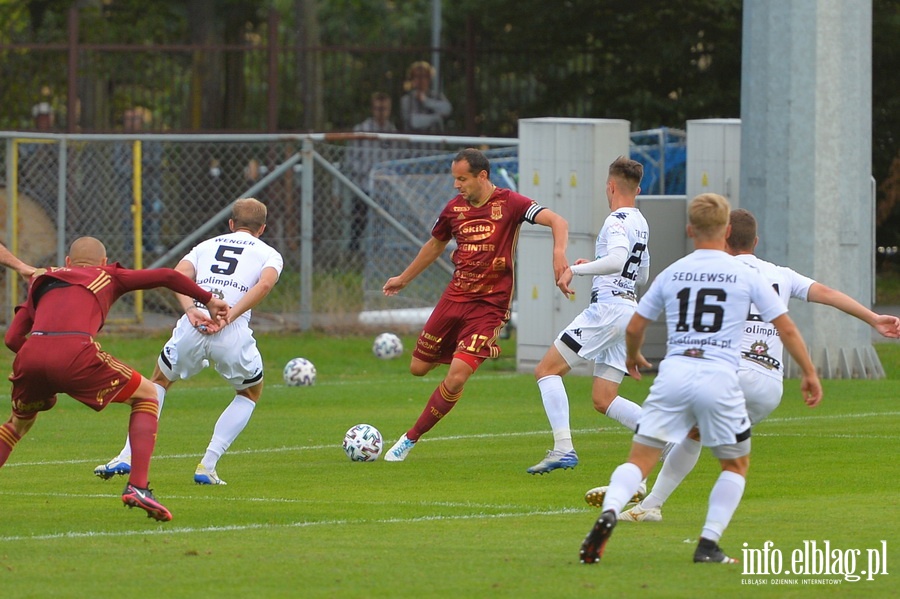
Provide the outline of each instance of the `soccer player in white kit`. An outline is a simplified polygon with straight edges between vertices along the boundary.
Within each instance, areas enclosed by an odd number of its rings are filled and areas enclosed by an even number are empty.
[[[727,250],[739,260],[758,269],[778,293],[785,304],[792,298],[832,306],[867,323],[886,338],[900,338],[900,317],[875,313],[845,294],[804,276],[789,268],[776,265],[756,257],[754,251],[758,241],[756,220],[752,213],[742,208],[730,212],[731,233],[727,240]],[[738,374],[751,424],[756,425],[768,416],[780,403],[783,391],[783,345],[773,325],[762,320],[755,310],[751,307],[741,344],[741,360]],[[619,520],[632,521],[662,521],[661,507],[696,464],[702,447],[695,433],[673,447],[668,455],[649,495],[639,504],[619,514]]]
[[[274,287],[284,266],[281,254],[259,238],[265,230],[267,210],[263,203],[253,198],[242,198],[234,203],[229,226],[231,233],[216,236],[197,245],[179,263],[175,268],[227,303],[231,308],[224,324],[218,324],[209,318],[208,312],[187,296],[177,295],[185,314],[177,322],[159,357],[151,380],[156,385],[160,411],[167,391],[175,381],[190,378],[212,363],[217,372],[234,386],[235,396],[216,422],[212,437],[205,454],[195,471],[194,480],[197,484],[225,485],[216,472],[217,462],[248,423],[263,389],[263,362],[250,326],[251,311]],[[104,479],[130,472],[131,447],[128,439],[117,458],[95,467],[94,474]]]
[[[667,327],[667,351],[643,408],[628,460],[613,472],[603,503],[602,513],[580,546],[581,563],[597,563],[617,522],[617,515],[656,463],[666,442],[679,442],[697,425],[702,441],[718,458],[723,469],[710,494],[707,516],[693,558],[695,562],[734,563],[717,545],[739,504],[744,488],[750,450],[750,422],[736,372],[741,359],[740,344],[751,301],[762,319],[774,324],[784,344],[802,371],[801,389],[806,402],[811,408],[821,402],[822,388],[801,336],[787,312],[787,308],[760,272],[725,253],[730,208],[724,196],[706,193],[693,198],[689,206],[688,236],[693,239],[695,250],[660,273],[642,299],[626,331],[628,373],[640,379],[639,367],[651,366],[640,352],[647,325],[665,310]]]
[[[605,220],[596,241],[594,261],[579,259],[563,273],[560,280],[568,286],[574,275],[592,275],[591,304],[561,332],[534,370],[543,403],[554,436],[554,446],[542,461],[526,469],[529,474],[541,474],[560,468],[574,468],[579,461],[571,437],[568,397],[562,379],[581,359],[594,361],[592,396],[595,409],[634,431],[641,409],[639,405],[617,394],[625,373],[625,329],[637,306],[636,285],[646,283],[649,273],[649,228],[646,220],[635,204],[643,171],[642,163],[620,156],[609,166],[606,193],[611,213]]]

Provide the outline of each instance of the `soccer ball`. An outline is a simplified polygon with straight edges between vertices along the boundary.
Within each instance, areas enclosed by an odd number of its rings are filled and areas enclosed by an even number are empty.
[[[315,384],[316,378],[316,369],[313,363],[306,359],[301,357],[297,357],[290,360],[285,366],[283,372],[284,382],[289,386],[311,386]]]
[[[374,426],[367,424],[358,424],[349,429],[346,433],[342,445],[343,449],[349,459],[355,462],[371,462],[377,460],[383,448],[383,439],[381,434]]]
[[[386,360],[398,357],[403,354],[403,347],[400,339],[396,334],[386,332],[377,336],[374,341],[372,351],[376,357]]]

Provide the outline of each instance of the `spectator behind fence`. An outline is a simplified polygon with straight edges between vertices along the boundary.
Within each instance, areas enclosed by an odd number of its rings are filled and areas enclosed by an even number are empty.
[[[55,122],[53,106],[47,101],[43,101],[36,104],[32,107],[32,114],[34,121],[34,128],[38,131],[51,131],[54,127]]]
[[[164,206],[162,195],[162,144],[158,141],[143,141],[141,147],[142,240],[144,252],[160,255],[165,249],[161,241],[161,223]],[[113,157],[120,196],[126,209],[124,232],[131,235],[133,218],[132,207],[134,203],[133,176],[133,139],[115,144]],[[152,113],[145,107],[139,106],[126,110],[123,115],[123,131],[129,134],[140,134],[152,121]],[[125,240],[125,247],[130,251],[133,247],[132,236]]]
[[[409,67],[407,75],[408,80],[405,85],[407,92],[401,99],[401,114],[403,130],[410,133],[423,134],[437,134],[444,131],[444,120],[452,113],[452,106],[450,102],[440,91],[432,89],[435,72],[434,68],[426,61],[416,61]]]
[[[346,152],[347,171],[351,180],[370,197],[373,191],[370,177],[370,173],[375,164],[391,158],[391,148],[396,146],[391,142],[379,139],[354,139],[349,142]],[[390,96],[383,92],[374,92],[371,97],[371,116],[353,127],[354,133],[396,133],[397,129],[391,119],[392,102]],[[350,242],[349,249],[354,252],[359,250],[359,245],[367,224],[368,206],[362,199],[353,196],[350,210]]]

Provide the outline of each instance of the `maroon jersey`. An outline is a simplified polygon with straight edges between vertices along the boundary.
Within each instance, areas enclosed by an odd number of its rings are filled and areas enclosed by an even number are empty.
[[[16,353],[25,342],[26,336],[30,331],[55,332],[78,332],[93,336],[100,330],[113,303],[124,294],[133,290],[167,287],[179,293],[190,296],[205,304],[212,298],[212,294],[197,285],[187,277],[171,269],[130,270],[122,267],[117,263],[103,266],[51,268],[33,280],[25,303],[17,307],[15,316],[6,334],[5,342]],[[35,309],[39,301],[41,308],[40,312]]]
[[[488,201],[480,207],[473,207],[459,195],[449,202],[439,216],[432,230],[432,236],[442,241],[456,240],[457,247],[452,256],[455,270],[443,297],[451,301],[462,302],[481,300],[503,308],[509,308],[514,287],[514,258],[520,227],[524,221],[534,224],[535,217],[544,208],[532,200],[508,189],[495,188]]]
[[[12,404],[14,413],[25,418],[37,412],[51,409],[56,404],[56,394],[63,391],[98,412],[110,403],[128,399],[141,383],[141,375],[102,350],[92,338],[102,327],[113,303],[126,292],[164,286],[205,303],[210,301],[212,294],[197,285],[187,277],[171,269],[129,270],[116,263],[108,266],[54,268],[34,278],[25,303],[18,307],[5,339],[7,346],[17,353],[13,366]]]

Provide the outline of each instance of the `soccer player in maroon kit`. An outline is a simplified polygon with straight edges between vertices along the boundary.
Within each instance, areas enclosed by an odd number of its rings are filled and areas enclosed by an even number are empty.
[[[432,230],[432,235],[403,273],[388,280],[382,289],[385,295],[395,295],[440,257],[451,239],[456,239],[457,247],[452,256],[455,269],[451,280],[420,334],[411,360],[410,371],[415,376],[423,376],[441,363],[450,365],[447,375],[430,397],[428,403],[413,427],[406,432],[386,454],[385,461],[403,461],[418,439],[427,432],[456,405],[466,382],[485,359],[498,357],[500,349],[495,343],[500,330],[508,320],[514,282],[514,256],[520,228],[523,222],[551,227],[553,242],[553,272],[557,283],[568,265],[565,255],[568,227],[565,219],[534,201],[511,190],[498,188],[490,182],[490,162],[482,152],[471,148],[460,151],[453,160],[451,170],[458,195],[449,202],[439,216]],[[572,293],[567,284],[557,284],[566,296]]]
[[[38,412],[51,409],[56,403],[56,393],[65,393],[98,412],[111,402],[131,405],[129,428],[133,451],[132,471],[122,496],[125,506],[143,508],[151,518],[162,521],[172,520],[172,513],[155,499],[148,486],[148,469],[156,438],[158,404],[154,385],[139,373],[100,349],[93,336],[101,329],[112,304],[126,292],[163,286],[204,303],[215,317],[224,318],[228,311],[228,305],[174,269],[129,270],[116,263],[108,265],[105,247],[94,237],[81,237],[73,242],[64,267],[36,273],[24,304],[18,306],[4,342],[16,354],[12,377],[12,416],[0,428],[0,468],[5,463],[17,442],[31,429]]]

